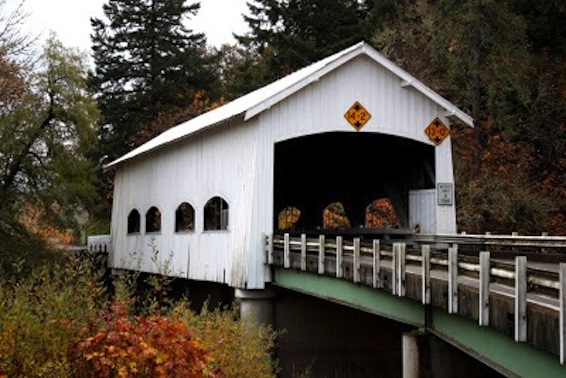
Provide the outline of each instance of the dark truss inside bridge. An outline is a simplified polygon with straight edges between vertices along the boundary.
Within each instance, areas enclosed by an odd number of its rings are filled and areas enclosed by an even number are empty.
[[[434,188],[435,174],[434,147],[408,139],[389,135],[368,133],[332,132],[301,137],[279,142],[275,146],[274,193],[274,230],[279,230],[279,220],[277,215],[286,208],[292,207],[300,210],[300,217],[297,223],[293,225],[293,230],[315,231],[323,228],[323,210],[332,202],[341,202],[352,228],[364,228],[366,224],[366,209],[375,199],[388,198],[394,208],[401,228],[408,228],[408,210],[409,190]]]

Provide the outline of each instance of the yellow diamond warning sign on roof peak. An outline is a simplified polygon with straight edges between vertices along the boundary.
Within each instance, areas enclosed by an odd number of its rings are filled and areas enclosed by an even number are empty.
[[[348,110],[344,115],[347,121],[358,131],[368,122],[372,115],[362,106],[360,102],[356,101]]]
[[[425,133],[434,144],[438,146],[440,144],[444,141],[444,139],[448,137],[451,132],[437,116],[425,129]]]

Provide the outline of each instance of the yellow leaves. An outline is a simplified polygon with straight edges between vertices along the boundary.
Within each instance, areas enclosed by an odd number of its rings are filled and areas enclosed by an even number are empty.
[[[301,214],[300,210],[295,207],[287,207],[279,213],[278,222],[278,228],[281,230],[289,230],[294,228],[296,224],[299,220]]]
[[[331,229],[350,229],[350,221],[346,215],[344,207],[342,203],[338,202],[334,202],[329,205],[323,210],[323,227]]]

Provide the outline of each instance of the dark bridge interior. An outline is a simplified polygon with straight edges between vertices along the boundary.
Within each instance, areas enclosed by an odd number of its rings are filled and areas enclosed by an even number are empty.
[[[278,230],[278,214],[289,205],[301,211],[300,219],[293,229],[306,231],[321,229],[323,211],[331,202],[341,202],[352,227],[365,227],[366,208],[375,199],[388,198],[395,209],[401,228],[408,228],[408,206],[409,190],[434,188],[435,178],[434,147],[405,138],[372,133],[332,132],[301,137],[280,142],[275,145],[274,195],[274,230]]]

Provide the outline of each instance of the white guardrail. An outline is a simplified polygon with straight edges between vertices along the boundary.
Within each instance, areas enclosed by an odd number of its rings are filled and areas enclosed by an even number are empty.
[[[544,251],[554,248],[566,249],[566,237],[502,235],[416,235],[406,241],[389,241],[365,236],[313,235],[299,234],[292,236],[286,233],[266,236],[266,262],[271,265],[335,276],[340,279],[348,279],[356,283],[365,284],[377,289],[389,289],[393,295],[404,296],[406,291],[407,264],[420,267],[421,287],[420,299],[425,306],[431,304],[431,270],[443,270],[448,284],[447,311],[452,314],[458,313],[458,276],[465,276],[477,282],[479,297],[477,318],[480,326],[489,326],[490,285],[494,282],[508,286],[515,302],[514,321],[514,339],[519,342],[527,342],[527,295],[539,295],[552,304],[551,308],[559,312],[559,362],[564,365],[566,358],[566,262],[546,263],[545,269],[540,269],[533,264],[527,264],[527,256],[521,255],[522,248]],[[493,259],[489,251],[482,249],[475,254],[459,254],[459,249],[467,245],[508,247],[516,254],[502,258]],[[382,268],[390,270],[389,288],[384,284]]]

